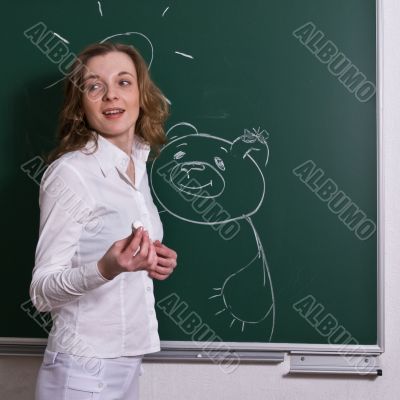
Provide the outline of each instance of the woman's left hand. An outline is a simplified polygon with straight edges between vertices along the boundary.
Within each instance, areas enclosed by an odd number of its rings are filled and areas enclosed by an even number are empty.
[[[157,265],[155,269],[149,272],[149,276],[154,279],[164,280],[170,276],[177,264],[177,253],[163,244],[158,240],[153,242],[157,257],[158,261],[157,260]]]

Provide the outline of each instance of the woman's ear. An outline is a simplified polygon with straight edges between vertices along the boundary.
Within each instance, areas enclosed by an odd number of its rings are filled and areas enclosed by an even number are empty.
[[[260,127],[257,131],[253,129],[254,133],[246,129],[244,130],[244,134],[236,138],[232,143],[231,148],[231,152],[235,157],[239,157],[244,158],[250,156],[256,161],[259,166],[266,166],[268,162],[269,156],[269,147],[267,142],[267,138],[269,138],[269,134],[264,130],[260,131]]]

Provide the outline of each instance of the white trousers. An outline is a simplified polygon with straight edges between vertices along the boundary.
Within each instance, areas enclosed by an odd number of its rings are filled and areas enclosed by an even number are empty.
[[[58,352],[52,352],[46,349],[44,355],[43,361],[38,374],[35,396],[35,400],[139,400],[139,377],[142,373],[142,356],[133,356],[114,358],[93,358],[76,356]]]

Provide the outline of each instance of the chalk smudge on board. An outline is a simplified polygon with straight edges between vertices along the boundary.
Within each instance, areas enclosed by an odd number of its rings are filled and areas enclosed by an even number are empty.
[[[175,52],[175,53],[182,56],[187,58],[194,59],[194,57],[188,54],[182,52],[176,51]]]
[[[65,79],[65,77],[62,77],[62,78],[53,83],[48,85],[49,86],[44,87],[44,89],[48,89],[54,86],[59,83]]]
[[[58,37],[60,39],[64,42],[68,44],[69,44],[69,41],[66,39],[62,37],[62,36],[55,32],[53,32],[54,36]]]
[[[169,9],[169,5],[164,11],[162,14],[162,17],[164,17],[164,16]]]

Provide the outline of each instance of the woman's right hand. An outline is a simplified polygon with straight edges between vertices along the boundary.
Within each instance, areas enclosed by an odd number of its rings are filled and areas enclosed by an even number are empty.
[[[98,268],[100,273],[107,279],[111,280],[122,272],[132,272],[140,270],[154,271],[157,265],[157,255],[153,244],[150,239],[147,231],[146,231],[141,227],[126,238],[115,242],[98,262]],[[140,245],[140,249],[137,253],[137,251]]]

